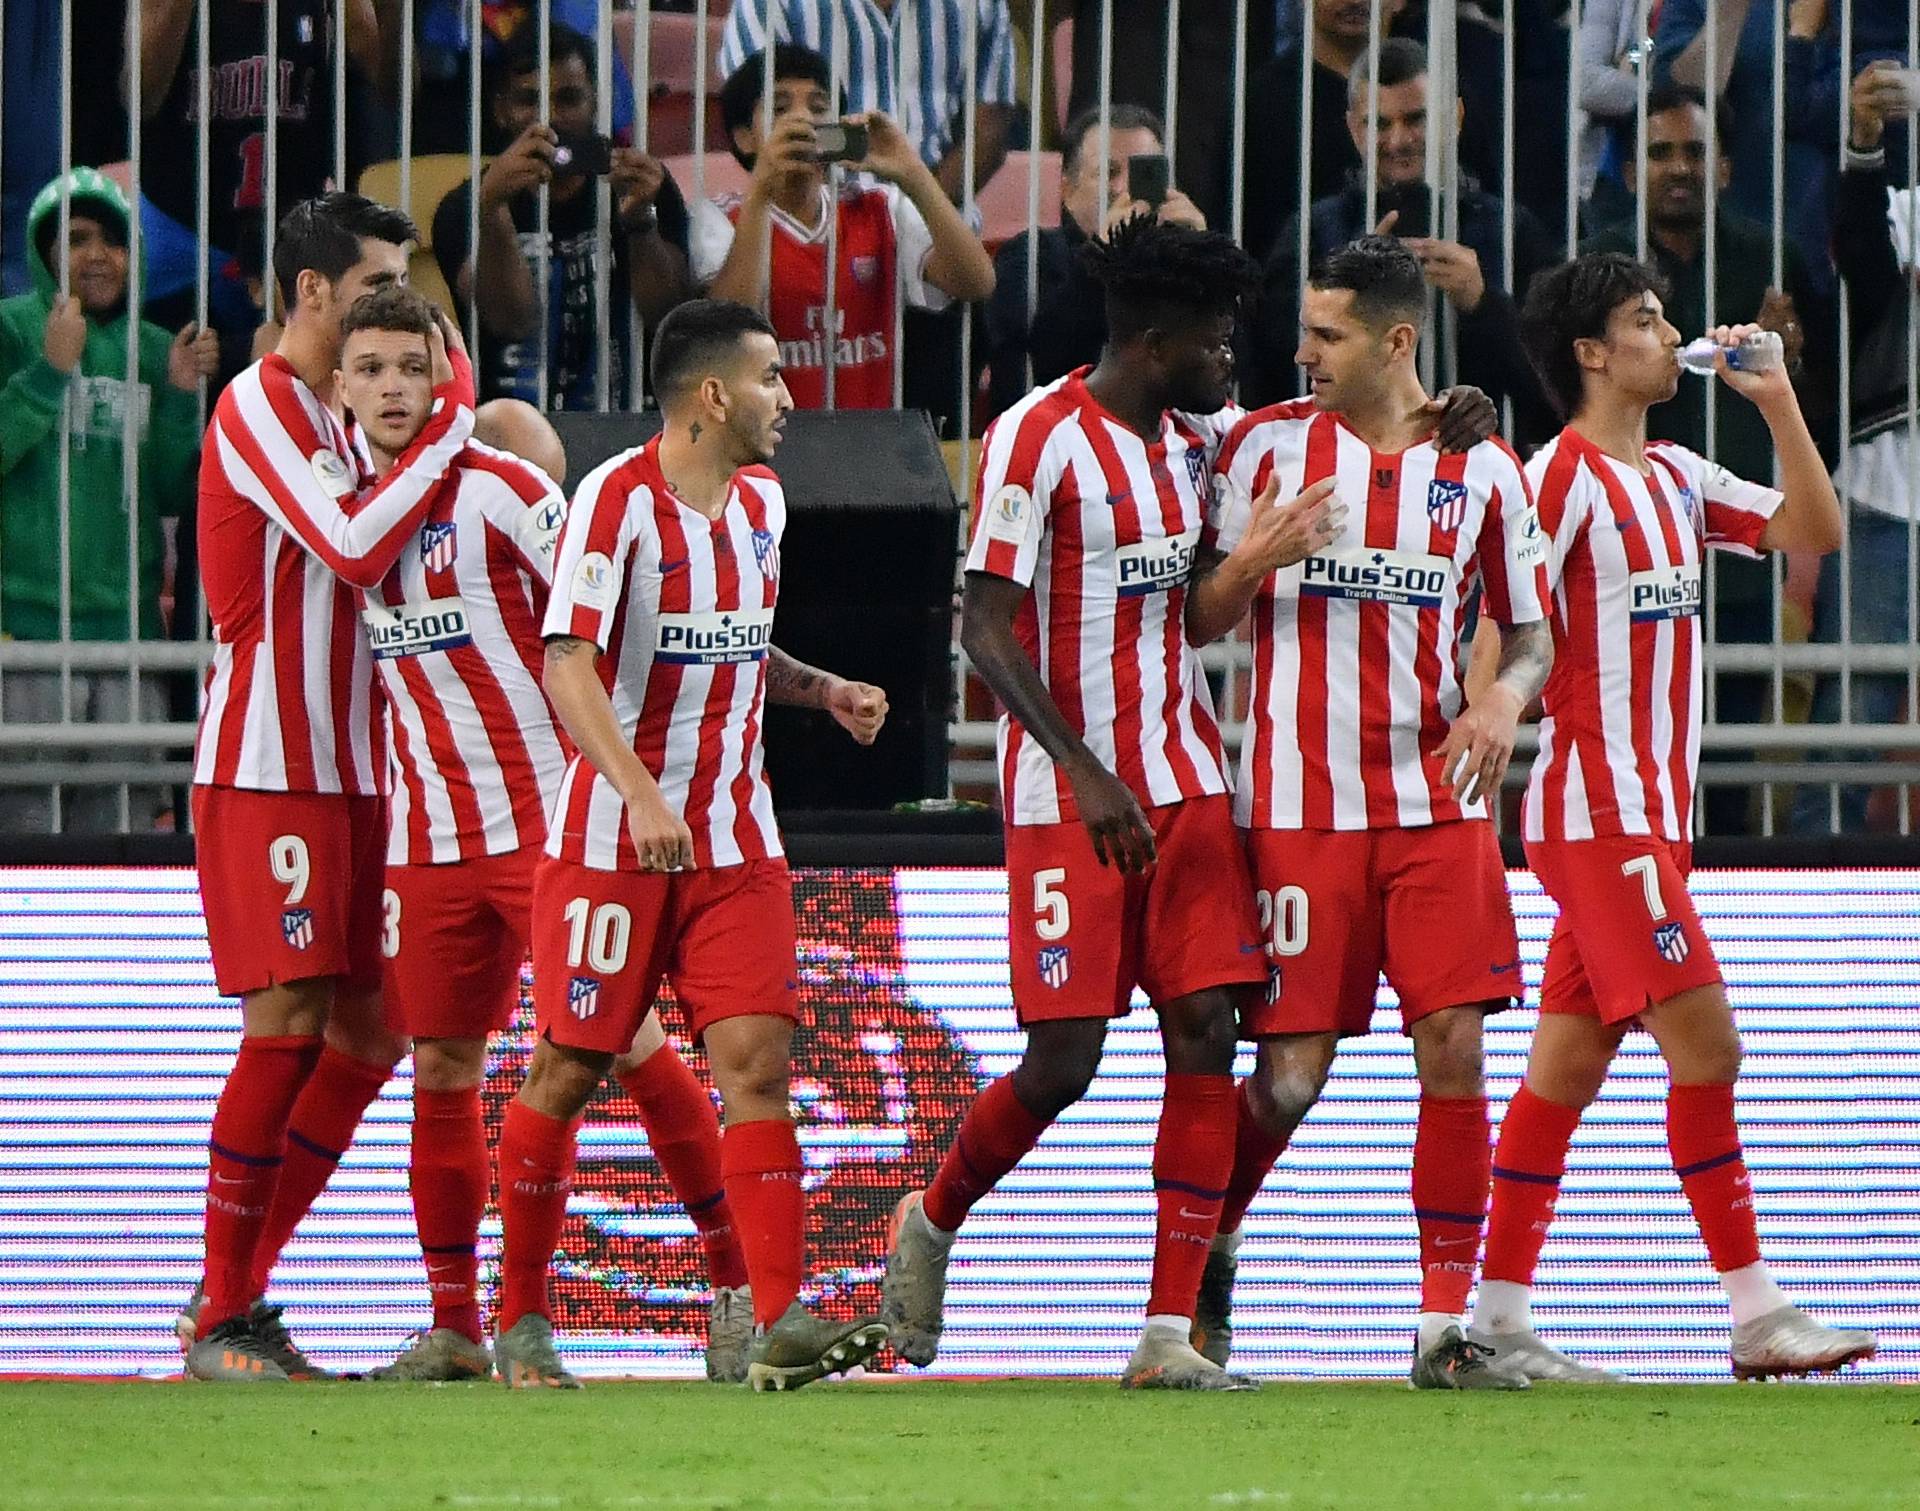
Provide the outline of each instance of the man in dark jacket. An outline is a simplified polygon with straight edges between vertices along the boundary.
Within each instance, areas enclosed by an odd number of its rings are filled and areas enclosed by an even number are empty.
[[[1401,237],[1420,257],[1429,285],[1457,319],[1457,380],[1513,402],[1518,440],[1542,440],[1556,429],[1553,415],[1521,345],[1515,298],[1504,292],[1503,204],[1463,174],[1458,199],[1458,241],[1436,236],[1446,209],[1424,182],[1428,112],[1427,56],[1420,44],[1396,37],[1381,45],[1376,136],[1378,226],[1367,223],[1365,181],[1356,175],[1343,190],[1312,205],[1308,227],[1308,263],[1375,229]],[[1297,218],[1282,231],[1267,265],[1264,292],[1252,323],[1242,399],[1267,404],[1297,393],[1294,369],[1301,273]],[[1545,230],[1525,208],[1515,207],[1513,293],[1521,295],[1534,273],[1558,259]],[[1348,81],[1348,130],[1363,152],[1368,138],[1368,66],[1364,55]],[[1436,383],[1448,383],[1449,348],[1445,322],[1434,322]]]

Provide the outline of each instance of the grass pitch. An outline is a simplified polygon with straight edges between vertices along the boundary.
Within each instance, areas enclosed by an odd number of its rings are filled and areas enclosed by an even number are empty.
[[[1920,1395],[1905,1387],[1727,1387],[1537,1388],[1525,1396],[1435,1395],[1373,1385],[1269,1385],[1262,1393],[1209,1397],[1124,1394],[1109,1383],[920,1382],[816,1387],[785,1397],[696,1384],[600,1384],[580,1393],[510,1394],[496,1385],[429,1387],[346,1384],[265,1388],[144,1384],[11,1384],[0,1386],[0,1505],[11,1511],[118,1511],[123,1508],[478,1511],[747,1508],[1041,1507],[1466,1508],[1910,1507],[1920,1503]]]

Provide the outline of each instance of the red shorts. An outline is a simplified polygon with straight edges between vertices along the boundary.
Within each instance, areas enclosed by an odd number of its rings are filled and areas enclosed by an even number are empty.
[[[280,792],[197,785],[191,790],[197,869],[217,987],[223,995],[238,996],[277,984],[323,977],[345,977],[354,988],[375,989],[381,980],[382,872],[387,841],[385,804],[382,797]]]
[[[1422,827],[1363,830],[1252,830],[1245,839],[1272,970],[1267,1001],[1244,1027],[1249,1037],[1326,1033],[1352,1037],[1369,1031],[1382,971],[1399,997],[1403,1029],[1441,1009],[1485,1002],[1503,1006],[1523,993],[1517,936],[1499,848],[1490,823],[1467,819]]]
[[[385,872],[383,999],[390,1029],[416,1038],[482,1038],[507,1027],[519,998],[521,968],[527,959],[537,845],[509,853],[444,864],[390,865]]]
[[[1137,984],[1158,1004],[1210,988],[1266,981],[1266,965],[1260,951],[1243,859],[1226,796],[1209,796],[1150,809],[1147,814],[1156,838],[1157,862],[1147,874],[1130,876],[1100,862],[1081,822],[1006,827],[1012,994],[1021,1023],[1123,1016]]]
[[[768,1014],[798,1019],[795,919],[790,871],[784,858],[757,860],[723,868],[666,873],[604,871],[543,856],[535,872],[532,909],[535,1017],[541,1035],[565,1047],[616,1054],[628,1049],[664,978],[672,984],[696,1043],[712,1023],[733,1017]]]
[[[1560,909],[1548,950],[1541,990],[1541,1011],[1593,1016],[1610,1025],[1630,1022],[1647,1006],[1723,979],[1685,883],[1691,867],[1691,844],[1646,835],[1530,843],[1525,848],[1532,869]]]

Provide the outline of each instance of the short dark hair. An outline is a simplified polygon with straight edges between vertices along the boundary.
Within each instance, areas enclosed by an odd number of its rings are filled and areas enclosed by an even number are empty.
[[[697,298],[674,307],[663,319],[653,334],[651,376],[654,392],[664,402],[667,397],[705,376],[749,334],[775,335],[771,323],[759,311],[735,301]]]
[[[1388,236],[1363,236],[1325,255],[1311,269],[1307,283],[1316,290],[1351,290],[1354,312],[1367,326],[1378,331],[1403,321],[1419,328],[1425,323],[1427,304],[1426,282],[1419,259],[1400,239]]]
[[[1583,372],[1572,350],[1575,341],[1604,337],[1611,314],[1619,305],[1651,291],[1664,302],[1668,289],[1659,271],[1622,253],[1594,253],[1542,271],[1531,282],[1521,316],[1521,335],[1530,359],[1557,411],[1564,420],[1578,409],[1583,393]]]
[[[1381,88],[1393,87],[1426,76],[1430,71],[1427,50],[1417,41],[1403,36],[1383,39],[1379,48],[1379,82]],[[1348,109],[1357,108],[1368,92],[1370,72],[1370,51],[1363,48],[1348,76]]]
[[[1106,237],[1090,239],[1079,251],[1084,268],[1104,288],[1108,330],[1113,341],[1125,341],[1168,322],[1236,312],[1240,302],[1257,286],[1261,272],[1255,261],[1227,235],[1160,221],[1151,214],[1139,214],[1118,223]]]
[[[1088,138],[1099,129],[1100,109],[1095,106],[1081,111],[1068,122],[1061,136],[1063,175],[1070,178],[1076,174]],[[1148,130],[1163,144],[1166,138],[1163,119],[1149,108],[1133,104],[1114,103],[1109,110],[1109,130]]]
[[[362,295],[349,308],[341,323],[342,344],[354,331],[365,330],[408,333],[428,338],[436,325],[433,307],[421,293],[405,285],[389,285]]]
[[[761,104],[765,87],[765,53],[762,49],[748,56],[725,81],[719,95],[727,143],[737,160],[750,169],[753,165],[753,155],[741,152],[732,139],[736,128],[749,126]],[[827,59],[813,49],[794,43],[776,43],[773,54],[774,79],[776,83],[782,80],[803,80],[831,92],[831,70]]]
[[[492,83],[492,90],[504,89],[514,78],[540,71],[539,30],[537,24],[527,24],[518,28],[503,50]],[[596,78],[594,45],[583,33],[556,21],[548,27],[548,68],[576,59],[581,62],[591,82]]]
[[[334,283],[362,259],[361,241],[372,240],[399,245],[419,241],[419,232],[408,214],[355,193],[336,191],[298,202],[279,222],[274,243],[273,270],[282,298],[289,307],[296,301],[298,273],[310,269]]]
[[[1697,88],[1667,80],[1651,85],[1647,99],[1648,120],[1670,111],[1694,107],[1705,113],[1709,110],[1705,95]],[[1734,116],[1723,98],[1712,107],[1718,151],[1723,157],[1733,151]],[[1619,143],[1626,159],[1634,159],[1637,154],[1638,120],[1636,111],[1630,110],[1615,123]]]

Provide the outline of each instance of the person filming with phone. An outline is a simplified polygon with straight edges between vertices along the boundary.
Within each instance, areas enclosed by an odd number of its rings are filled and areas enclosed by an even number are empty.
[[[579,33],[556,23],[549,31],[548,115],[542,120],[537,27],[518,30],[491,82],[491,125],[509,144],[496,155],[478,180],[479,236],[476,248],[470,236],[472,180],[449,192],[432,219],[432,248],[465,321],[477,294],[479,315],[478,386],[481,399],[516,398],[546,409],[595,409],[601,353],[607,353],[610,403],[623,408],[629,399],[628,350],[633,313],[650,328],[687,294],[687,209],[676,185],[659,160],[598,135],[593,45]],[[601,224],[597,178],[610,184],[610,310],[600,318],[597,284]],[[548,186],[548,287],[544,344],[537,282],[540,249],[538,189]],[[547,375],[544,394],[538,381],[543,356]]]
[[[1099,109],[1086,109],[1069,122],[1063,134],[1060,225],[1012,236],[995,254],[996,291],[987,308],[990,416],[996,416],[1038,386],[1097,361],[1107,335],[1104,291],[1082,264],[1078,251],[1089,239],[1138,214],[1151,213],[1162,222],[1208,230],[1205,217],[1186,194],[1173,187],[1160,116],[1145,107],[1117,103],[1110,109],[1103,160]],[[1026,295],[1030,236],[1037,240],[1038,291],[1031,309]]]
[[[924,311],[944,309],[951,300],[983,300],[994,288],[994,268],[984,248],[897,123],[876,110],[836,118],[828,64],[819,53],[796,44],[774,46],[771,127],[765,115],[764,55],[749,56],[720,91],[723,120],[733,154],[752,173],[746,192],[699,203],[692,210],[691,255],[693,275],[711,298],[734,300],[765,311],[775,329],[785,381],[797,408],[889,408],[894,401],[898,299]],[[827,256],[830,243],[835,262],[830,332]],[[836,186],[830,168],[844,165]]]
[[[1378,172],[1373,221],[1368,221],[1365,175],[1357,172],[1342,191],[1313,203],[1309,213],[1308,264],[1368,233],[1397,236],[1413,250],[1437,299],[1434,313],[1449,305],[1457,318],[1457,380],[1514,403],[1516,442],[1544,440],[1556,430],[1554,416],[1521,344],[1516,303],[1535,273],[1559,259],[1542,225],[1525,207],[1516,206],[1513,230],[1514,298],[1505,294],[1501,201],[1463,172],[1459,179],[1456,241],[1441,235],[1449,208],[1425,182],[1431,121],[1427,50],[1408,38],[1389,38],[1379,48],[1377,114],[1370,125],[1369,55],[1363,52],[1349,75],[1347,127],[1364,163],[1371,135]],[[1297,391],[1293,358],[1298,339],[1298,216],[1281,231],[1267,265],[1264,294],[1252,326],[1251,375],[1242,385],[1259,404],[1290,397]],[[1435,374],[1447,374],[1448,353],[1445,321],[1434,320]],[[1458,100],[1449,103],[1458,130],[1466,112]]]

